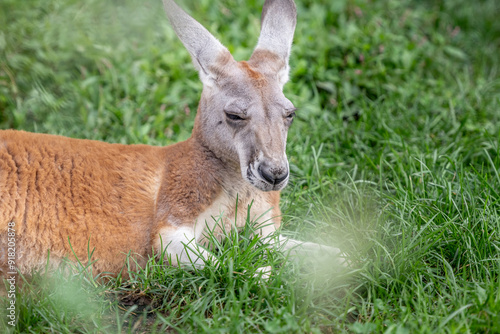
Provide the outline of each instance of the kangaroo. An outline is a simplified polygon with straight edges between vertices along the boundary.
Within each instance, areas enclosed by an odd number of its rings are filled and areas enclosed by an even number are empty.
[[[48,260],[55,266],[65,257],[93,260],[92,268],[98,272],[118,273],[123,269],[127,253],[139,254],[138,263],[143,264],[151,254],[166,251],[175,266],[185,263],[203,266],[204,259],[213,256],[208,250],[193,252],[185,244],[203,242],[204,231],[215,226],[215,217],[220,217],[223,228],[240,227],[246,223],[248,206],[252,218],[261,221],[258,232],[266,238],[280,226],[280,192],[289,182],[289,166],[285,150],[288,130],[295,116],[295,107],[283,94],[282,89],[288,78],[290,53],[296,22],[296,8],[293,0],[266,0],[262,12],[260,36],[256,47],[248,61],[235,61],[229,51],[199,23],[187,14],[173,0],[163,0],[166,14],[177,35],[189,52],[203,84],[203,88],[191,137],[186,141],[165,147],[113,144],[88,140],[10,130],[0,131],[0,275],[12,270],[8,261],[12,248],[6,237],[8,231],[15,236],[15,267],[23,274],[45,266]],[[279,242],[286,250],[299,246],[308,249],[326,250],[338,255],[339,249],[280,237]]]

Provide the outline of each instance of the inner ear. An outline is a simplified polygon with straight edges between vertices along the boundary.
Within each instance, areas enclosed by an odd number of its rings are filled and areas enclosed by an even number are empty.
[[[279,83],[281,87],[288,81],[289,75],[289,67],[287,61],[276,54],[268,50],[256,49],[248,62],[251,66],[257,68],[260,72],[268,74],[276,75]]]
[[[266,0],[263,9],[261,23],[261,33],[259,37],[258,43],[249,61],[267,71],[271,71],[277,74],[278,80],[282,87],[287,81],[289,68],[288,64],[294,32],[296,24],[296,7],[293,0]]]

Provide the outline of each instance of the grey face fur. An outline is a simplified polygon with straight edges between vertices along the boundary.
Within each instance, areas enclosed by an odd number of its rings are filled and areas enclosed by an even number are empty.
[[[178,7],[173,0],[164,0],[164,6],[170,21],[177,34],[190,53],[204,86],[194,130],[200,141],[222,160],[239,165],[242,177],[257,188],[264,191],[281,190],[288,182],[289,169],[285,151],[287,132],[295,114],[293,104],[282,94],[282,87],[288,79],[288,60],[296,22],[296,10],[293,0],[267,0],[263,8],[261,32],[257,46],[249,61],[236,62],[225,47],[202,26]]]

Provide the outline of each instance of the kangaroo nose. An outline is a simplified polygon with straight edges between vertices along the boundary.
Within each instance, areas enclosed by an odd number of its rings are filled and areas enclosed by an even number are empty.
[[[285,168],[281,167],[275,168],[277,167],[270,167],[266,164],[265,163],[261,163],[258,168],[258,170],[262,178],[272,185],[278,184],[285,180],[288,176],[288,170],[285,166]]]

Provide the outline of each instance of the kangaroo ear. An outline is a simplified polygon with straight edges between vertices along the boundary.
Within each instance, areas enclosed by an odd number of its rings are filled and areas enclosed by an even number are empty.
[[[211,86],[217,78],[217,76],[221,71],[221,66],[229,61],[235,61],[230,53],[211,33],[179,7],[173,0],[163,0],[164,8],[168,18],[176,33],[192,57],[193,63],[198,71],[203,84]]]
[[[261,22],[261,31],[258,43],[249,61],[260,67],[264,67],[272,70],[277,73],[279,82],[283,86],[288,80],[289,65],[288,65],[292,42],[297,19],[296,7],[293,0],[266,0],[263,7]]]

